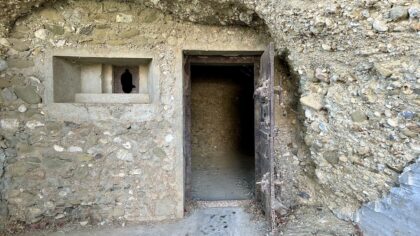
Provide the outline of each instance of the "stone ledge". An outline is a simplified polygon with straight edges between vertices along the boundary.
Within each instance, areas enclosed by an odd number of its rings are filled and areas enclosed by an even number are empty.
[[[78,103],[92,103],[111,104],[109,103],[120,104],[130,103],[133,104],[145,104],[150,103],[150,101],[149,94],[95,94],[81,93],[77,93],[75,96],[75,102]]]

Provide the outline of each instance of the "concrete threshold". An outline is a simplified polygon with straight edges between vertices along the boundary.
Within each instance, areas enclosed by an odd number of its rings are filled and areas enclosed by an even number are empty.
[[[231,207],[241,207],[248,206],[252,204],[254,204],[254,200],[248,199],[250,200],[231,200],[211,201],[195,201],[195,203],[194,205],[199,208],[212,208]]]

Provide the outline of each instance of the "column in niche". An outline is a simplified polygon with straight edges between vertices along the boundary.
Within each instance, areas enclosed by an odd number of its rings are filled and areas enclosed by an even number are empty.
[[[104,93],[109,94],[113,92],[113,66],[109,64],[103,64],[102,67],[102,93]]]
[[[100,64],[94,64],[92,65],[83,65],[81,68],[81,92],[87,94],[98,94],[102,93],[102,65]]]
[[[145,64],[143,64],[139,66],[139,93],[142,93],[147,94],[148,92],[148,81],[149,69],[149,65]]]

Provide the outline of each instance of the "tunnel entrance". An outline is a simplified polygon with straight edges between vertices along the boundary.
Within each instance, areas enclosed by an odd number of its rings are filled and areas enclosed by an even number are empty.
[[[214,52],[204,52],[209,56],[184,54],[183,67],[183,108],[184,134],[183,134],[185,201],[205,201],[223,205],[236,204],[238,200],[252,199],[259,203],[271,226],[274,214],[272,207],[273,195],[273,172],[274,102],[274,46],[271,42],[264,52],[230,52],[237,56],[214,55]]]
[[[254,82],[254,65],[191,65],[191,138],[192,200],[241,200],[253,198],[255,180],[254,179],[254,104],[253,100]]]

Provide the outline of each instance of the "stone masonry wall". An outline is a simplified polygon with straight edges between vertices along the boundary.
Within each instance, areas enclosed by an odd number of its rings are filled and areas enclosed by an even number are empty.
[[[171,16],[152,9],[108,1],[100,3],[93,1],[78,1],[70,3],[57,3],[18,20],[8,36],[1,39],[2,53],[0,78],[1,98],[0,140],[1,212],[0,219],[3,230],[12,231],[28,225],[37,228],[50,224],[61,225],[67,222],[79,222],[83,224],[96,224],[136,222],[147,220],[162,220],[182,217],[184,212],[183,204],[182,110],[182,49],[244,50],[261,49],[266,44],[264,32],[258,32],[249,28],[207,26],[178,21]],[[152,111],[150,116],[127,118],[124,114],[132,109],[130,105],[92,105],[74,104],[65,112],[72,113],[82,110],[86,116],[63,113],[61,117],[74,117],[70,119],[56,119],[49,114],[52,104],[43,102],[46,86],[45,82],[51,71],[51,51],[65,49],[107,53],[142,50],[146,49],[153,52],[158,73],[160,90],[154,104],[144,106],[146,111]],[[98,118],[104,107],[107,111],[106,117]]]
[[[419,81],[420,77],[419,56],[420,6],[416,0],[356,0],[317,1],[301,0],[284,1],[272,0],[219,0],[203,1],[181,0],[133,1],[157,8],[182,19],[202,23],[223,24],[266,25],[280,55],[284,55],[293,73],[290,77],[299,85],[298,97],[300,102],[291,107],[287,115],[296,116],[294,123],[299,135],[277,148],[278,208],[284,210],[284,214],[298,204],[323,204],[341,218],[352,219],[355,211],[365,202],[373,201],[387,194],[404,168],[419,157]],[[1,5],[4,17],[2,34],[6,35],[9,27],[17,17],[28,13],[32,7],[48,1],[44,0],[33,0],[27,1],[13,0]],[[289,171],[287,162],[297,167]],[[12,121],[7,125],[16,126],[16,122]],[[19,25],[15,25],[14,30],[19,32]],[[307,149],[299,143],[303,140]]]

